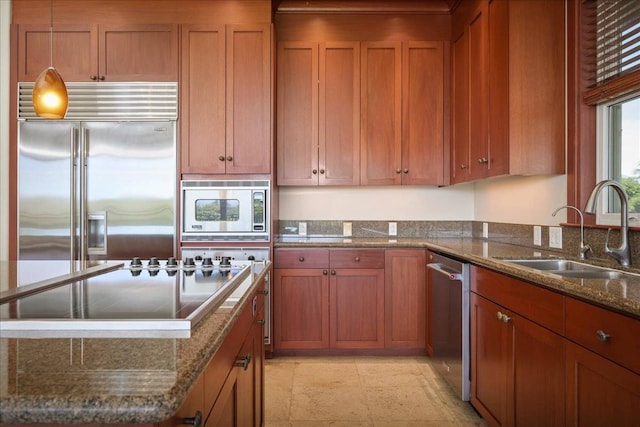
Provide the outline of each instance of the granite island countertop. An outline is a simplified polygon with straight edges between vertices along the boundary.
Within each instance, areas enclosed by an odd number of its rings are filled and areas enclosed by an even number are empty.
[[[477,238],[465,237],[437,236],[408,238],[404,237],[393,238],[337,237],[324,236],[316,237],[290,236],[279,236],[274,242],[274,248],[303,248],[307,247],[342,248],[423,248],[438,252],[530,282],[570,296],[585,300],[636,318],[640,320],[640,271],[636,269],[626,271],[637,274],[637,278],[613,279],[590,279],[568,278],[519,266],[505,261],[511,259],[557,258],[578,259],[562,253],[536,248]],[[588,260],[584,262],[602,265],[597,260]]]
[[[0,423],[15,424],[38,423],[70,424],[83,423],[156,423],[170,418],[178,409],[191,387],[233,327],[249,297],[261,283],[271,267],[268,263],[265,268],[255,276],[253,282],[241,298],[233,305],[225,304],[205,317],[192,329],[190,338],[46,338],[40,339],[18,338],[0,338]]]

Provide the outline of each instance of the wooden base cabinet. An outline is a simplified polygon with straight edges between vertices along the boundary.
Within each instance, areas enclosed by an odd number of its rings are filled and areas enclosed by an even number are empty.
[[[311,349],[347,349],[384,348],[384,296],[385,292],[384,269],[384,249],[276,249],[274,257],[275,272],[274,293],[274,350]]]
[[[471,267],[471,291],[471,403],[491,426],[565,426],[565,368],[564,339],[561,334],[564,315],[562,295],[477,267]]]
[[[425,348],[426,324],[426,278],[425,274],[426,258],[426,252],[422,249],[386,249],[385,255],[385,348]]]
[[[265,312],[264,308],[265,288],[261,286],[249,299],[231,331],[195,383],[177,413],[170,419],[156,427],[167,427],[190,424],[211,427],[258,427],[264,424],[264,338]]]
[[[637,426],[640,403],[640,359],[637,354],[640,347],[640,321],[573,298],[566,298],[566,334],[567,342],[566,361],[567,413],[568,425],[583,426]]]

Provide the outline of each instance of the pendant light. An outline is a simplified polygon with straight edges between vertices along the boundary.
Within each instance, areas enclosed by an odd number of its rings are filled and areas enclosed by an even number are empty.
[[[50,5],[50,66],[39,75],[35,81],[32,96],[33,104],[36,115],[46,118],[53,119],[63,119],[66,115],[68,104],[68,98],[66,86],[60,75],[53,66],[53,0],[51,0]]]

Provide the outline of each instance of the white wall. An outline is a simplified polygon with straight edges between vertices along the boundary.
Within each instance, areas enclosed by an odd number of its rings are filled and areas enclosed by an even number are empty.
[[[8,259],[8,236],[9,232],[8,213],[8,200],[9,156],[9,66],[10,62],[9,45],[11,14],[11,2],[2,0],[0,3],[0,196],[0,230],[0,261]]]
[[[555,225],[566,220],[566,211],[561,211],[555,218],[550,215],[558,207],[566,204],[566,176],[547,177],[505,177],[441,188],[431,187],[300,187],[281,187],[280,192],[280,218],[286,220],[470,220],[524,224]]]

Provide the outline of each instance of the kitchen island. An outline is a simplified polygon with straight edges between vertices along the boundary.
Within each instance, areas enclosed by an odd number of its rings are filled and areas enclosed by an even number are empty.
[[[255,270],[252,284],[239,299],[225,303],[205,316],[193,327],[189,338],[0,338],[0,424],[158,424],[171,419],[195,387],[201,386],[203,373],[215,365],[219,354],[227,354],[227,342],[233,337],[233,345],[241,345],[252,324],[260,326],[258,336],[262,336],[260,320],[256,320],[256,299],[266,280],[271,267],[268,261],[263,267]],[[214,366],[213,370],[222,372],[225,380],[237,357],[234,353],[231,367]],[[212,403],[201,410],[205,418]],[[263,363],[259,354],[255,363]]]

